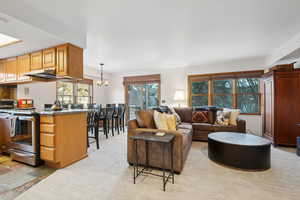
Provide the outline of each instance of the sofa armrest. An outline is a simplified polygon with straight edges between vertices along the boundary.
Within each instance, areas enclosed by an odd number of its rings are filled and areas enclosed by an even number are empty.
[[[242,119],[238,118],[237,121],[237,123],[238,131],[242,133],[246,133],[246,121]]]
[[[138,124],[137,120],[129,120],[128,123],[128,129],[134,129],[138,128]]]

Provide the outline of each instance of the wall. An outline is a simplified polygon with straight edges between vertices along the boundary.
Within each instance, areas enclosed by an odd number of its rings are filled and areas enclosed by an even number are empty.
[[[178,103],[173,100],[174,93],[178,89],[184,89],[187,93],[187,76],[191,74],[199,74],[214,73],[229,72],[240,71],[255,70],[259,70],[264,69],[265,59],[263,58],[248,58],[250,59],[237,60],[233,60],[225,62],[212,63],[204,65],[185,67],[173,69],[163,69],[159,71],[145,71],[131,72],[116,74],[112,75],[112,88],[110,92],[110,102],[115,103],[120,103],[125,102],[124,96],[123,77],[126,76],[136,75],[155,74],[161,74],[161,100],[165,100],[167,105],[177,105]],[[261,135],[262,129],[261,120],[261,116],[254,116],[244,115],[240,117],[247,121],[247,129],[254,134]],[[181,105],[187,105],[187,102],[182,102]]]
[[[56,99],[56,82],[35,82],[33,83],[23,84],[19,84],[17,88],[17,97],[18,99],[23,98],[29,98],[34,100],[34,104],[37,109],[42,109],[44,108],[44,104],[53,104]],[[28,93],[25,92],[26,88],[28,88]]]
[[[19,84],[17,87],[17,97],[18,99],[23,98],[29,98],[34,100],[35,107],[38,109],[42,109],[44,108],[44,104],[53,104],[56,99],[56,82],[54,81],[52,82],[37,82],[25,84]],[[93,70],[94,69],[85,68],[85,78],[89,78],[93,80],[94,80],[93,88],[94,98],[94,103],[100,104],[104,104],[109,103],[109,96],[108,94],[110,90],[111,86],[109,86],[104,88],[100,88],[96,86],[96,81],[98,80],[99,74],[98,72]],[[109,74],[104,74],[104,77],[109,80],[111,79],[111,75]],[[25,93],[25,88],[29,88],[26,90],[29,90],[28,94]]]

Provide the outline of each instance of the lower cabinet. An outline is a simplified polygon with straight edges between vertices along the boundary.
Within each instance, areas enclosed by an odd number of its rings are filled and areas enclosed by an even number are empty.
[[[56,162],[55,149],[53,148],[43,146],[42,145],[40,149],[41,159],[47,161]]]
[[[63,168],[84,158],[87,156],[87,131],[86,127],[87,121],[86,112],[72,113],[71,111],[70,113],[47,115],[41,115],[40,120],[40,153],[41,159],[45,161],[46,165],[58,169]]]

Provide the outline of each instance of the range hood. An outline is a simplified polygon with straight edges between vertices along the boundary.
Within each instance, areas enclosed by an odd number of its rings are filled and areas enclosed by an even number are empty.
[[[35,78],[50,79],[57,79],[55,72],[55,68],[50,68],[46,69],[36,70],[23,74],[26,76],[35,77]]]

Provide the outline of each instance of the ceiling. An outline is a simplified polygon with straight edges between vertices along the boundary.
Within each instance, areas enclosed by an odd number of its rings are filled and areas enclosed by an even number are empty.
[[[21,2],[17,0],[7,0],[5,6],[1,5],[0,12],[7,14],[13,14],[15,18],[20,18],[28,24],[41,27],[48,33],[55,29],[65,28],[62,32],[70,31],[70,36],[78,35],[86,37],[85,66],[90,67],[98,67],[98,62],[105,62],[105,71],[114,73],[127,71],[173,68],[195,66],[207,63],[220,62],[228,60],[267,56],[275,49],[300,32],[299,14],[300,6],[300,0],[228,0],[224,1],[216,0],[114,0],[107,1],[101,0],[53,0],[49,1],[31,0],[25,0]],[[50,39],[66,41],[66,35],[60,36],[57,31],[52,33]],[[17,10],[22,11],[23,15],[19,14]],[[49,22],[51,29],[47,27]]]

